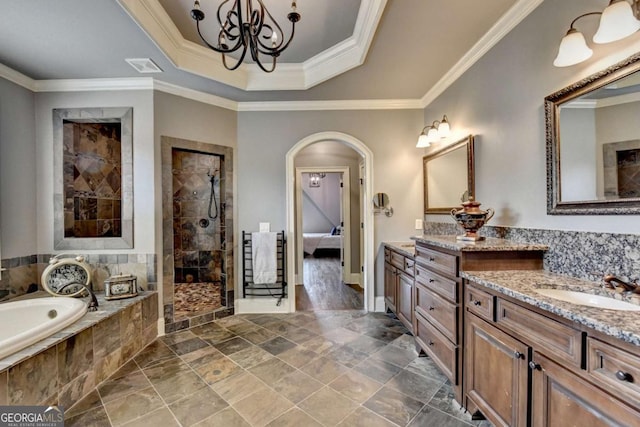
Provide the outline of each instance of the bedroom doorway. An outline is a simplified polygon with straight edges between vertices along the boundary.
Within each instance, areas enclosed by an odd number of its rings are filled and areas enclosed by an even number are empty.
[[[360,156],[353,149],[339,145],[340,150],[354,159],[351,166],[296,167],[296,214],[297,230],[302,231],[296,234],[297,247],[296,310],[319,310],[364,309],[364,290],[361,284],[361,275],[352,271],[360,269],[360,228],[360,189],[358,182]],[[314,148],[328,150],[332,147],[321,143]],[[320,156],[314,156],[316,163]]]

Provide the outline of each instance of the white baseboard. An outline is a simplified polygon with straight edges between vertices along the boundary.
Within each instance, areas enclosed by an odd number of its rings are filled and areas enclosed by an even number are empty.
[[[362,281],[362,275],[359,273],[351,273],[349,277],[349,284],[356,284],[360,286],[360,287],[364,287]]]
[[[277,298],[244,298],[235,300],[235,314],[246,314],[281,313],[286,313],[290,312],[290,304],[289,299],[285,298],[281,300],[281,304],[277,306]]]
[[[384,312],[386,311],[385,307],[384,296],[378,296],[376,297],[375,298],[375,302],[374,311],[377,312]]]
[[[160,337],[165,335],[165,326],[164,319],[163,317],[159,317],[157,321],[157,336]]]

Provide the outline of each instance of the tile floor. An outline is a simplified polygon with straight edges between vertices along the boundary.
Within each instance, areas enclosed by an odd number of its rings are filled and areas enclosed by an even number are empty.
[[[85,398],[66,412],[66,426],[150,426],[159,427],[182,426],[270,426],[367,426],[426,426],[449,427],[488,426],[488,422],[473,422],[452,398],[451,387],[429,358],[417,356],[413,340],[397,319],[386,314],[355,311],[323,311],[278,315],[236,315],[158,339]]]

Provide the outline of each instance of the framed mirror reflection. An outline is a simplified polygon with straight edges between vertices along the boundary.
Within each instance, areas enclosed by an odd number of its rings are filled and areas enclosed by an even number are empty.
[[[458,207],[471,196],[475,193],[474,160],[474,137],[470,135],[461,140],[440,150],[423,157],[424,195],[424,214],[445,214],[449,215],[452,209]]]
[[[640,214],[640,112],[640,53],[546,97],[545,102],[547,169],[547,213],[552,214]]]

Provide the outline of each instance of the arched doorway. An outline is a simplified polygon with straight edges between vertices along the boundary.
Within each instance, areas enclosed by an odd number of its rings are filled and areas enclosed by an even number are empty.
[[[296,233],[295,203],[296,179],[296,174],[294,161],[297,154],[306,147],[312,144],[324,141],[336,141],[348,146],[360,154],[364,160],[364,182],[362,187],[364,200],[371,200],[373,185],[373,153],[365,144],[353,136],[344,133],[331,131],[313,134],[304,138],[297,143],[286,153],[286,181],[287,191],[286,195],[287,213],[287,237],[289,244],[287,255],[287,281],[290,285],[288,298],[291,312],[295,311]],[[370,203],[364,203],[363,210],[363,243],[364,265],[363,269],[364,301],[364,308],[368,311],[374,311],[374,293],[375,289],[374,278],[374,248],[373,225],[373,209]]]

